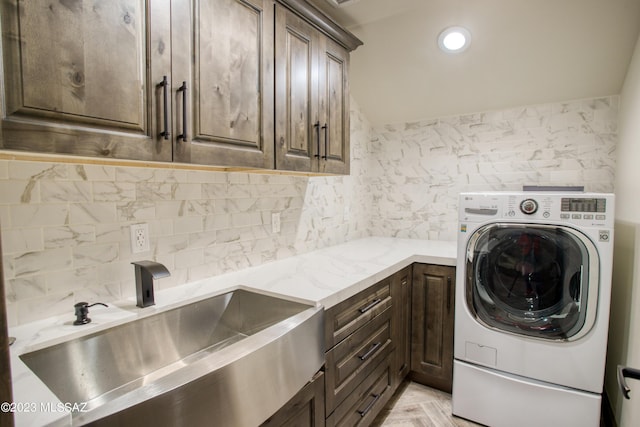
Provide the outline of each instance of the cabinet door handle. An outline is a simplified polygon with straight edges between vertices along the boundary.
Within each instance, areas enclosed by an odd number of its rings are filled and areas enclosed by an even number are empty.
[[[371,303],[364,307],[359,309],[360,313],[364,313],[370,310],[382,301],[380,298],[374,299]]]
[[[325,160],[329,159],[328,158],[328,126],[326,122],[323,127],[322,125],[322,129],[324,130],[324,155],[321,157]]]
[[[318,120],[314,125],[314,127],[316,131],[316,135],[317,151],[315,155],[314,156],[315,158],[319,158],[320,156],[320,123]]]
[[[447,311],[449,312],[451,308],[451,293],[452,283],[452,279],[449,275],[447,278]]]
[[[162,82],[157,85],[163,88],[163,101],[164,103],[163,110],[164,130],[160,134],[165,140],[169,140],[170,134],[168,128],[168,84],[167,77],[166,74],[163,78]]]
[[[381,396],[381,394],[371,394],[371,397],[373,397],[373,400],[362,410],[357,410],[361,417],[365,417],[368,412],[370,411]]]
[[[627,367],[618,364],[617,369],[617,380],[624,397],[627,399],[631,399],[629,394],[631,390],[626,383],[625,376],[633,379],[640,380],[640,370]]]
[[[382,343],[380,342],[376,342],[378,343],[374,343],[371,347],[364,355],[360,356],[359,357],[359,358],[361,361],[365,361],[367,359],[376,352],[381,345]]]
[[[183,129],[182,134],[178,135],[178,139],[181,139],[186,142],[188,137],[187,128],[187,85],[185,80],[183,83],[179,89],[178,88],[178,92],[182,91],[183,115]]]

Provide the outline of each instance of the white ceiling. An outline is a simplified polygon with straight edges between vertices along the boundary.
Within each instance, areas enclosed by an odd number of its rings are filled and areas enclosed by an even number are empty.
[[[640,0],[354,0],[339,8],[331,6],[327,0],[312,0],[315,4],[361,39],[365,43],[351,54],[351,93],[372,124],[377,125],[426,119],[534,104],[619,94],[640,29]],[[449,55],[438,50],[437,37],[441,30],[452,25],[465,26],[473,35],[470,48],[461,54]]]

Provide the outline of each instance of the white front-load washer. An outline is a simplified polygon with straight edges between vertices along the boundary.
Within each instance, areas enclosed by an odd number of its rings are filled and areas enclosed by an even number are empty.
[[[457,265],[452,406],[454,415],[495,427],[529,426],[598,427],[603,386],[608,327],[613,249],[614,195],[577,192],[541,192],[522,192],[461,193],[460,197]]]

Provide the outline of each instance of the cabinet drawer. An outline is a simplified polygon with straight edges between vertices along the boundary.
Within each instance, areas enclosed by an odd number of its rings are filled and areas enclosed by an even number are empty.
[[[377,415],[392,396],[392,376],[390,364],[392,356],[388,356],[376,366],[372,372],[365,379],[336,409],[333,414],[327,418],[326,425],[328,427],[338,426],[342,427],[365,426],[370,425]]]
[[[353,392],[364,379],[370,376],[371,372],[392,350],[390,335],[391,327],[391,309],[387,309],[337,345],[326,354],[326,413],[330,414],[335,408]]]
[[[391,306],[391,279],[387,278],[367,289],[327,310],[325,314],[325,340],[326,348],[329,349],[343,340],[359,328]]]

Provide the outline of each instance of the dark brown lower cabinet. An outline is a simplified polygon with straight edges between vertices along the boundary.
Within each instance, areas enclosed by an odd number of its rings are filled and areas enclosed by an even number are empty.
[[[295,426],[360,427],[369,426],[391,398],[396,389],[408,375],[414,381],[449,392],[452,386],[455,267],[414,263],[325,311],[325,342],[327,350],[324,375],[320,374],[262,426]]]
[[[454,323],[455,267],[421,264],[414,264],[413,268],[412,301],[411,352],[411,379],[415,381],[451,393],[453,373],[453,343]]]
[[[392,340],[395,344],[395,354],[392,367],[393,371],[393,386],[394,392],[408,374],[410,370],[411,342],[411,295],[412,273],[412,266],[408,266],[392,276],[391,283],[391,293],[393,301],[393,309]]]
[[[318,372],[311,381],[277,412],[263,423],[260,427],[320,427],[325,426],[324,383],[324,372]]]
[[[326,427],[340,427],[369,426],[393,395],[393,390],[391,385],[392,379],[392,375],[390,363],[391,357],[386,357],[370,371],[363,381],[349,394],[326,420]]]
[[[325,413],[327,426],[357,426],[361,427],[368,426],[392,396],[393,389],[395,357],[393,335],[394,302],[391,294],[392,280],[390,276],[348,299],[326,310],[325,317],[326,362],[325,367]]]

